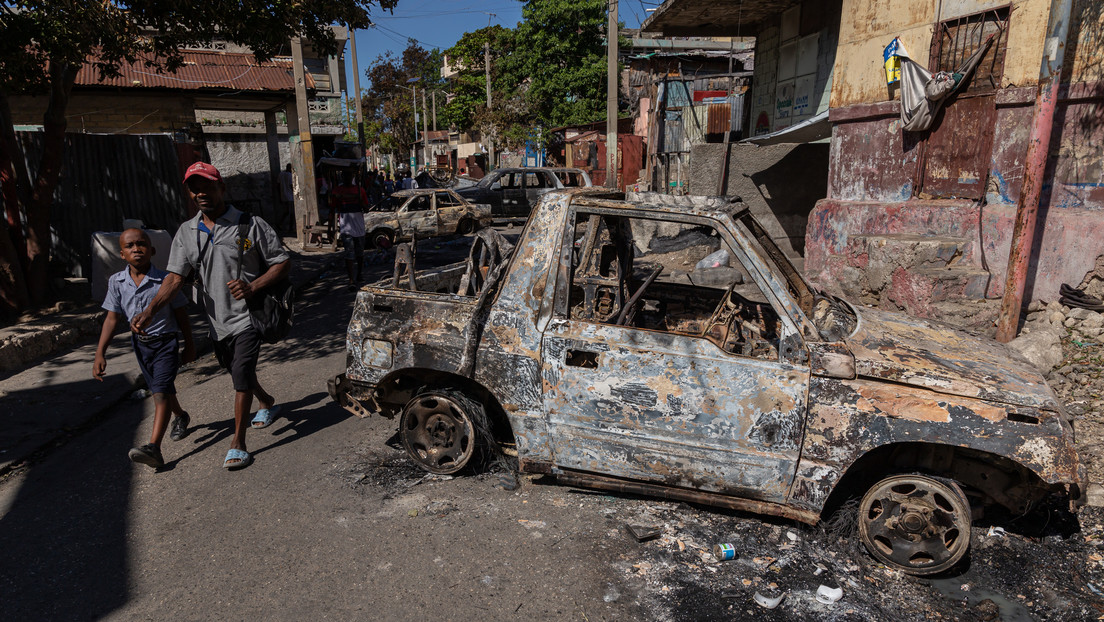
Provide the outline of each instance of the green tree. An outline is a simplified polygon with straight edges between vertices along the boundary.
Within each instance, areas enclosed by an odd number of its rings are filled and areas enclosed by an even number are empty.
[[[515,48],[504,71],[520,84],[534,121],[545,127],[591,122],[605,118],[606,50],[605,46],[606,0],[529,0],[522,9],[523,21],[516,27]]]
[[[396,56],[390,52],[378,57],[365,72],[369,84],[362,99],[362,106],[365,119],[365,134],[367,143],[377,145],[380,152],[401,155],[407,154],[415,136],[415,105],[413,89],[417,88],[418,96],[416,106],[420,115],[423,91],[443,88],[440,72],[442,61],[441,53],[438,49],[426,50],[411,39],[401,54]],[[417,130],[420,136],[421,127]]]
[[[44,299],[50,246],[49,230],[51,203],[61,170],[66,125],[65,110],[80,66],[91,61],[103,77],[116,76],[121,63],[138,61],[171,72],[182,63],[180,48],[222,39],[248,46],[261,61],[269,58],[294,35],[306,36],[325,53],[336,53],[337,44],[328,26],[335,23],[358,28],[368,27],[371,7],[393,8],[398,0],[193,0],[189,2],[158,0],[13,0],[0,5],[0,127],[0,176],[4,181],[5,218],[0,221],[0,312],[15,312]],[[44,150],[36,167],[29,167],[15,135],[9,97],[16,95],[47,95],[48,100],[43,119]],[[25,249],[15,243],[25,222]]]
[[[516,94],[518,85],[504,69],[506,59],[514,48],[514,30],[495,25],[464,34],[454,46],[445,51],[450,65],[456,73],[449,78],[449,89],[453,99],[442,109],[444,122],[460,131],[469,131],[487,120],[486,87],[485,44],[489,46],[491,60],[492,102],[500,103]]]

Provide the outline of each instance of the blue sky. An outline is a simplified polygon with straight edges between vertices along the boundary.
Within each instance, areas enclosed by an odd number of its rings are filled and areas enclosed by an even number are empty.
[[[427,50],[436,47],[447,50],[465,33],[485,27],[490,23],[512,28],[520,21],[523,3],[515,0],[456,0],[446,3],[439,0],[400,0],[393,13],[374,9],[372,19],[378,24],[374,28],[356,31],[359,64],[362,89],[368,87],[363,72],[377,57],[390,51],[397,55],[406,47],[408,38],[415,37]],[[619,0],[619,20],[627,27],[637,27],[646,14],[644,8],[658,6],[660,0]],[[352,63],[347,61],[347,84],[351,93],[353,86]],[[351,50],[347,48],[346,53],[351,55]]]

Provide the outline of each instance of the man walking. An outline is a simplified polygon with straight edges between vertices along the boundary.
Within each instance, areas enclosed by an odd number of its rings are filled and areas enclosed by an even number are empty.
[[[215,351],[220,364],[230,372],[235,390],[235,423],[231,447],[222,466],[230,469],[244,468],[253,461],[246,447],[247,418],[255,396],[261,407],[252,421],[252,428],[267,427],[279,413],[274,399],[259,383],[256,372],[261,340],[252,322],[246,301],[259,291],[285,277],[290,269],[290,258],[283,248],[279,237],[269,224],[259,218],[250,217],[224,202],[225,185],[218,170],[210,164],[198,162],[187,169],[184,179],[186,193],[200,211],[196,216],[180,226],[174,238],[167,267],[168,272],[158,293],[146,309],[131,319],[131,330],[142,335],[153,317],[181,290],[184,278],[194,273],[215,338]],[[244,223],[246,232],[244,238],[238,233]]]

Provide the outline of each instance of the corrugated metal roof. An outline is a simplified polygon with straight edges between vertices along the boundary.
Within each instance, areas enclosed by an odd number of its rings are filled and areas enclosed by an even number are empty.
[[[291,59],[274,59],[260,64],[252,54],[241,53],[189,51],[183,53],[184,63],[175,73],[159,73],[156,68],[146,67],[143,61],[123,64],[120,68],[120,76],[101,81],[99,74],[92,62],[84,63],[79,72],[75,84],[79,86],[106,86],[126,88],[166,88],[188,90],[203,90],[210,89],[242,91],[294,92],[294,79]],[[308,90],[315,88],[313,79],[308,72],[306,76]]]

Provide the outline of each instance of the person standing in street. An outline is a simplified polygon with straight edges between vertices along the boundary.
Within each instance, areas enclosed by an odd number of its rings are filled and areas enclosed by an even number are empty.
[[[220,173],[213,165],[198,162],[187,169],[184,179],[187,194],[197,207],[200,213],[181,225],[174,238],[167,267],[169,274],[164,278],[161,288],[145,310],[131,319],[131,328],[136,334],[143,335],[154,317],[182,288],[184,278],[194,273],[215,338],[215,352],[220,364],[230,372],[235,392],[234,411],[234,433],[223,466],[229,469],[241,469],[251,464],[253,459],[246,448],[246,436],[253,399],[257,398],[261,407],[252,420],[252,428],[266,428],[279,415],[275,400],[260,384],[256,373],[261,339],[251,320],[247,302],[256,293],[287,276],[291,263],[278,235],[264,220],[245,214],[224,202],[225,187]],[[244,238],[238,234],[243,224],[246,231]]]
[[[181,334],[184,342],[183,363],[196,359],[190,321],[186,311],[187,299],[178,292],[170,301],[171,310],[164,308],[154,316],[144,335],[132,333],[131,340],[138,363],[155,403],[154,423],[149,443],[129,450],[129,459],[157,469],[165,465],[161,450],[163,437],[169,425],[170,414],[174,414],[170,436],[173,441],[180,441],[188,435],[190,418],[177,401],[175,381],[181,361],[178,347]],[[132,317],[143,310],[155,296],[168,273],[151,264],[156,251],[148,234],[141,229],[132,228],[123,231],[119,238],[120,254],[129,267],[110,277],[103,308],[107,311],[94,358],[92,376],[101,382],[106,369],[106,351],[121,319]]]
[[[342,171],[340,184],[333,189],[330,196],[331,209],[337,213],[340,233],[344,244],[344,254],[349,280],[348,291],[355,291],[357,285],[360,281],[363,262],[365,227],[364,210],[368,203],[368,199],[363,188],[354,182],[354,174],[350,171]]]

